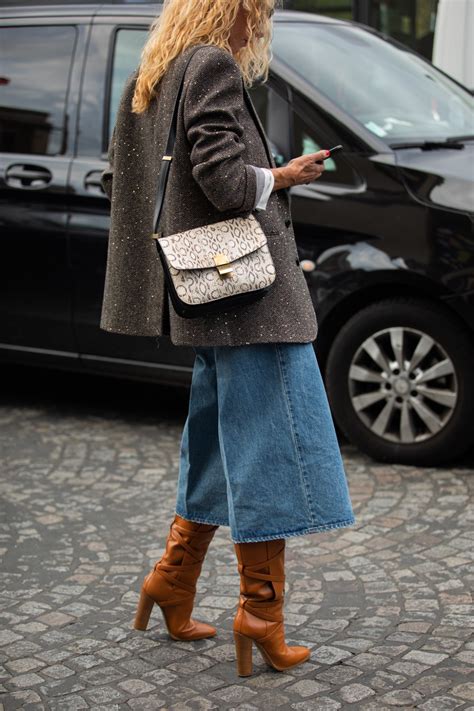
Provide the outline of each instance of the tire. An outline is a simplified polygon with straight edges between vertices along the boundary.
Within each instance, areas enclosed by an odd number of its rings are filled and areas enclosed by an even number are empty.
[[[336,424],[352,443],[377,461],[427,466],[435,466],[461,457],[470,447],[474,433],[474,347],[469,332],[440,304],[413,298],[391,298],[375,303],[356,313],[341,329],[331,346],[326,366],[326,388]]]

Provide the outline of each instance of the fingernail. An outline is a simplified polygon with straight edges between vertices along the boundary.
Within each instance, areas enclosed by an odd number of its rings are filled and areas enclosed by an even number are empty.
[[[330,154],[330,151],[329,150],[325,150],[325,155],[327,158]]]

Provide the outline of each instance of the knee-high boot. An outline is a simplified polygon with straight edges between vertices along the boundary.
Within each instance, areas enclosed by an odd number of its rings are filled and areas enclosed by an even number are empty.
[[[171,524],[164,554],[144,580],[134,624],[135,629],[146,630],[153,605],[157,604],[161,609],[168,632],[174,640],[192,640],[215,636],[216,628],[203,622],[196,621],[191,618],[197,582],[208,547],[218,526],[191,522],[176,514]]]
[[[303,646],[288,646],[285,641],[284,620],[283,612],[285,573],[284,568],[285,539],[248,543],[234,543],[240,576],[240,599],[233,626],[237,660],[237,668],[239,676],[248,676],[252,674],[252,646],[254,642],[266,662],[278,671],[283,671],[306,661],[310,655],[310,649]]]

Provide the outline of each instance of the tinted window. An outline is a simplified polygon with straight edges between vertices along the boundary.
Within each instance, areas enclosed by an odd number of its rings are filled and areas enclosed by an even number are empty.
[[[304,155],[317,152],[323,149],[330,147],[325,141],[323,144],[323,136],[313,129],[294,112],[294,135],[295,147],[297,155]],[[341,153],[337,152],[335,154],[324,161],[325,169],[323,174],[318,180],[318,186],[325,184],[333,184],[350,185],[357,181],[351,168]]]
[[[35,27],[0,27],[0,152],[57,155],[65,152],[67,133],[66,104],[69,79],[75,42],[76,30],[71,26]]]
[[[267,136],[277,166],[283,165],[291,158],[289,127],[289,110],[287,101],[266,83],[257,85],[248,90],[251,98]]]
[[[289,65],[335,103],[371,131],[389,144],[402,140],[441,139],[456,135],[473,133],[472,96],[421,58],[359,27],[346,25],[295,22],[290,24],[275,23],[273,50],[276,56]]]
[[[141,51],[145,43],[147,35],[147,29],[119,29],[116,34],[111,82],[111,95],[109,109],[109,127],[107,140],[109,141],[115,123],[117,111],[122,92],[127,79],[139,65]]]

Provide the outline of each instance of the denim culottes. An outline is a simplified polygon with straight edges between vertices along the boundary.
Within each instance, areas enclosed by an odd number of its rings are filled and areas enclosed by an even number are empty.
[[[343,464],[330,409],[314,349],[312,343],[259,343],[239,346],[194,347],[195,354],[188,413],[181,437],[176,513],[191,521],[229,526],[232,542],[241,543],[284,538],[348,526],[355,523]]]

